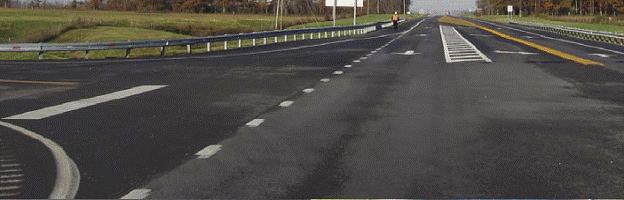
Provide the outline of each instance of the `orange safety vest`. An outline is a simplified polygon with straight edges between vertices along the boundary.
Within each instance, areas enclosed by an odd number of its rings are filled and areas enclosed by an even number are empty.
[[[395,14],[395,16],[394,14],[392,20],[394,21],[398,21],[398,17],[399,19],[398,15]]]

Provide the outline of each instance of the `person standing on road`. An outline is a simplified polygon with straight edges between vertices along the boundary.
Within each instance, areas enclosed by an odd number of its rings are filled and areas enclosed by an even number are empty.
[[[399,29],[398,28],[398,21],[399,19],[398,12],[395,11],[395,12],[392,18],[393,25],[395,30]]]

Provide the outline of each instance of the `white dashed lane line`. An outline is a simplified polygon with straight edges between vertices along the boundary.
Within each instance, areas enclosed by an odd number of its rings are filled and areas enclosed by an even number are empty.
[[[347,68],[351,68],[353,66],[351,65],[346,65],[343,67]]]
[[[282,107],[288,107],[290,106],[295,102],[291,101],[284,101],[280,103],[279,106]]]
[[[342,71],[334,71],[333,74],[335,75],[339,75],[345,73]]]
[[[361,62],[359,61],[361,60],[355,60],[352,62],[357,63]]]
[[[217,153],[221,148],[221,145],[211,145],[207,147],[194,154],[198,156],[197,159],[206,159]]]
[[[251,127],[256,127],[263,123],[264,121],[264,119],[255,119],[253,120],[252,120],[246,124],[246,126]]]
[[[314,91],[314,89],[312,88],[306,88],[308,89],[304,89],[302,92],[306,93],[310,93]]]
[[[368,58],[367,57],[360,57],[360,60],[364,60]]]
[[[135,189],[126,195],[120,198],[123,199],[143,199],[149,195],[149,192],[151,192],[151,189]]]
[[[324,82],[328,82],[331,80],[327,78],[323,78],[325,79],[322,79],[319,81]]]

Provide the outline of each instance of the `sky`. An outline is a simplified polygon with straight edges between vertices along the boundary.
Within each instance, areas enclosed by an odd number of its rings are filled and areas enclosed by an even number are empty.
[[[413,12],[417,12],[421,9],[427,10],[428,9],[434,11],[439,11],[444,12],[448,10],[452,11],[453,10],[467,10],[469,9],[476,10],[476,0],[412,0],[412,4],[409,9]]]

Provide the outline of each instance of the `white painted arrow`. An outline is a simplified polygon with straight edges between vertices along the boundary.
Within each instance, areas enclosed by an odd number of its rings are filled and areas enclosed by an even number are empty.
[[[416,52],[409,50],[411,51],[407,51],[403,53],[394,53],[392,54],[403,55],[411,55],[422,54],[420,53],[414,53]]]
[[[588,54],[591,55],[598,56],[604,58],[608,58],[609,56],[610,55],[602,54],[595,53],[593,54]]]
[[[492,52],[499,53],[514,54],[529,55],[534,55],[539,53],[523,52],[519,52],[503,51],[495,50]]]

